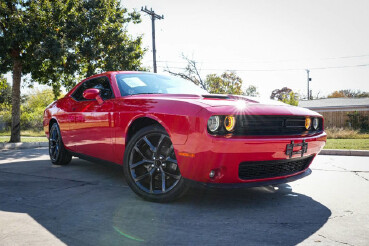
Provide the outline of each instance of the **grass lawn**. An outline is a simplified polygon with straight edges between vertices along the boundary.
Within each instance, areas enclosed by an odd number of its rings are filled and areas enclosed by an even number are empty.
[[[350,149],[365,150],[369,150],[369,139],[327,139],[327,142],[324,148],[325,149]]]
[[[45,137],[45,132],[43,131],[24,130],[21,130],[21,136],[32,137]],[[11,135],[10,131],[6,131],[4,132],[0,132],[0,136],[9,136]]]
[[[44,137],[21,137],[21,141],[24,142],[46,142],[49,140],[45,137],[47,136],[42,136]],[[0,142],[9,142],[10,138],[10,136],[0,136]]]

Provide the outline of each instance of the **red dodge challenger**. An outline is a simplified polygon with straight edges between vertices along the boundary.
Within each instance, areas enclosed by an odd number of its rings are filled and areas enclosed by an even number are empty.
[[[186,192],[191,182],[214,187],[249,187],[279,184],[294,181],[310,174],[309,165],[326,143],[326,134],[323,129],[323,119],[321,115],[309,110],[272,101],[267,103],[241,96],[209,94],[194,84],[180,78],[143,72],[107,72],[87,78],[78,84],[64,97],[54,102],[45,109],[43,123],[45,132],[49,140],[49,152],[52,164],[65,165],[71,162],[72,156],[93,160],[102,160],[122,165],[125,178],[134,192],[145,199],[158,202],[166,202],[176,199]]]

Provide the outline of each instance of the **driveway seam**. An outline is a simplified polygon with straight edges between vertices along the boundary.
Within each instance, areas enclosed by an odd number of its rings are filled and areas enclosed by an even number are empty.
[[[61,178],[53,177],[44,176],[31,174],[23,173],[19,173],[4,171],[0,170],[0,173],[6,173],[10,174],[23,175],[27,176],[43,178],[54,179],[67,181],[76,182],[87,183],[93,185],[99,184],[97,183],[93,183],[86,181],[82,181],[70,179],[65,179]]]
[[[321,234],[318,234],[318,236],[322,237],[331,241],[342,244],[351,246],[355,246],[354,245],[344,242],[332,239],[325,236]]]
[[[67,181],[83,183],[85,183],[85,185],[95,185],[108,186],[112,186],[123,187],[128,188],[130,186],[126,185],[118,185],[120,186],[114,185],[110,185],[104,184],[100,182],[93,183],[91,182],[86,181],[82,181],[70,179],[66,179],[54,177],[50,177],[37,175],[24,173],[19,173],[4,171],[0,170],[0,173],[5,173],[18,175],[22,175],[34,177],[44,178],[60,180]]]

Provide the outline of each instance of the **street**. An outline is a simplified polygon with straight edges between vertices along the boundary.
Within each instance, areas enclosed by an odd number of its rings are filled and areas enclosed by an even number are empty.
[[[193,188],[180,200],[167,204],[158,204],[145,201],[136,196],[127,185],[123,177],[121,167],[117,165],[94,163],[74,158],[69,166],[53,166],[49,160],[47,147],[35,149],[9,150],[0,151],[0,245],[239,245],[369,245],[369,157],[335,156],[318,156],[311,165],[312,174],[304,179],[280,186],[232,190],[220,190]]]

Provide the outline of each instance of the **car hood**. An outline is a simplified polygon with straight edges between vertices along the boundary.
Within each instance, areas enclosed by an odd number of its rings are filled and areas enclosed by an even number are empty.
[[[236,95],[215,95],[211,94],[213,95],[203,95],[197,100],[200,102],[207,105],[212,107],[225,106],[234,106],[238,107],[243,104],[252,105],[258,104],[286,106],[287,104],[282,103],[282,102],[269,99],[261,98],[251,97]]]
[[[312,111],[308,109],[290,105],[283,103],[282,102],[264,98],[260,98],[240,96],[230,95],[226,98],[209,97],[205,96],[197,101],[210,106],[206,109],[214,114],[237,114],[260,115],[282,115],[321,116],[316,112]]]
[[[136,98],[159,100],[180,101],[192,104],[195,104],[204,108],[214,114],[241,114],[264,115],[313,115],[317,116],[321,115],[308,109],[289,105],[278,101],[262,98],[250,97],[235,95],[220,95],[214,94],[202,95],[168,94],[144,94],[142,95],[134,95],[129,97]]]

